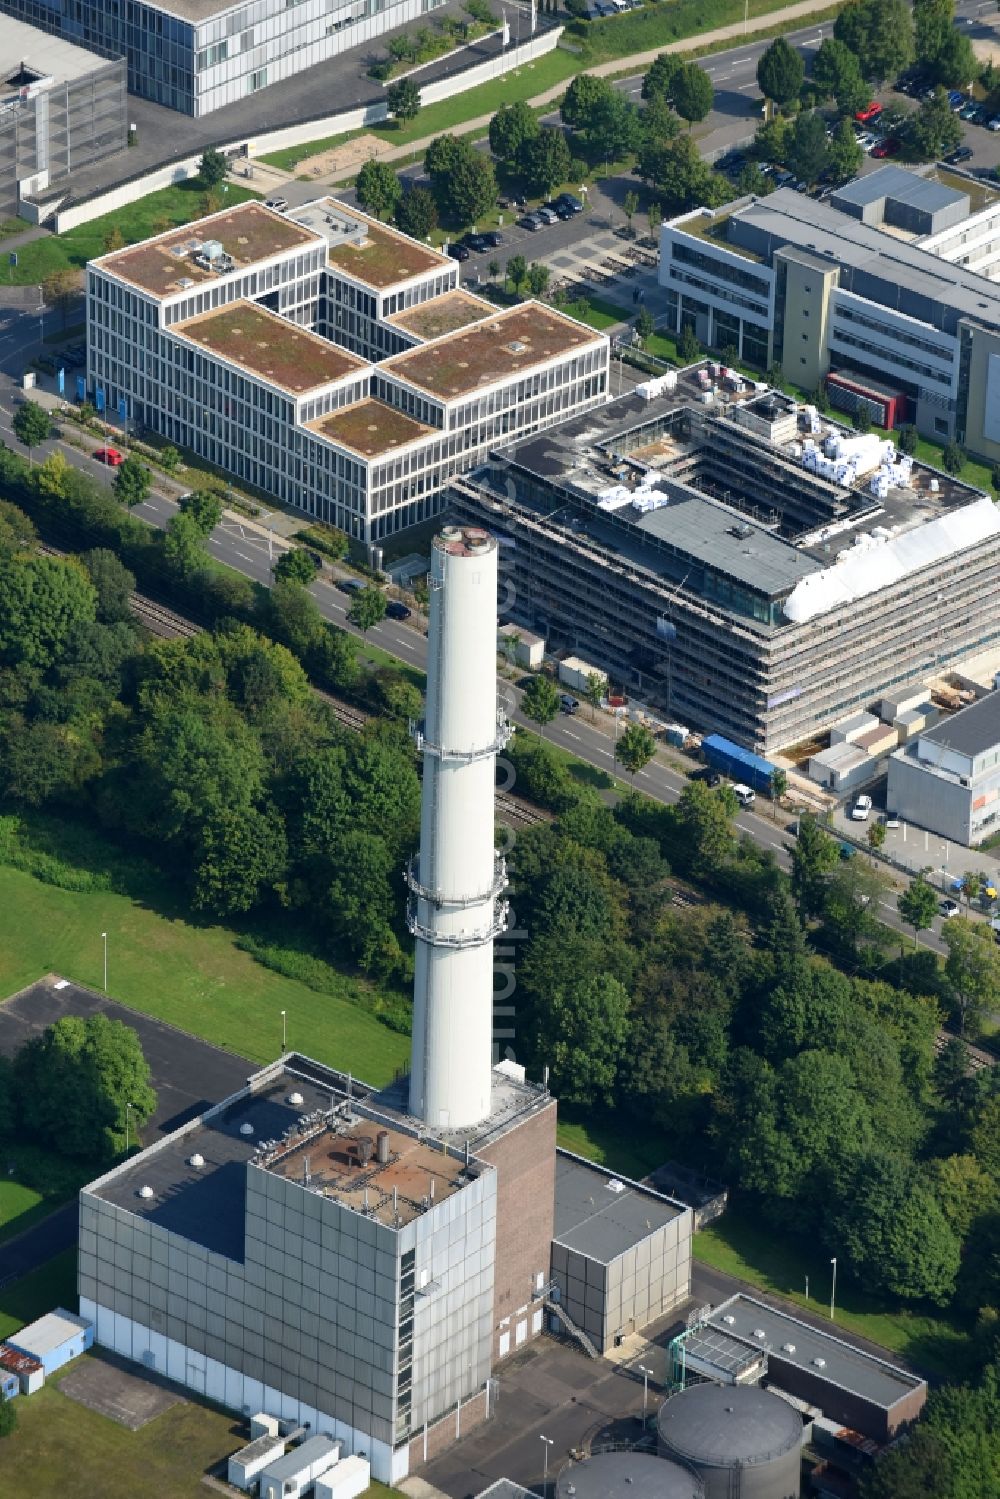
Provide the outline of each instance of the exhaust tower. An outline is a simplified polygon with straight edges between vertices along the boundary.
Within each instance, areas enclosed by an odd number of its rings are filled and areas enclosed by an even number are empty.
[[[494,843],[495,756],[509,740],[510,730],[496,699],[496,647],[498,552],[496,539],[478,528],[444,526],[431,547],[426,717],[415,738],[423,757],[420,852],[408,866],[408,924],[416,943],[409,1110],[434,1128],[465,1128],[484,1120],[491,1112],[493,941],[506,925],[506,866]]]

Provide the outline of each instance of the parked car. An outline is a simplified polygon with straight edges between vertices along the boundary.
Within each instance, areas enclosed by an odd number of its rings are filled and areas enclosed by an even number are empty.
[[[490,247],[485,234],[473,233],[465,235],[464,243],[472,253],[479,254],[483,253]]]
[[[872,158],[881,159],[893,156],[899,153],[901,146],[900,140],[895,137],[888,137],[874,144],[871,151]]]
[[[948,101],[950,106],[953,111],[958,111],[969,102],[966,95],[959,90],[954,89],[949,91],[948,96]]]
[[[887,811],[885,819],[885,825],[887,829],[898,829],[900,826],[900,819],[898,813],[894,811]]]
[[[975,118],[979,110],[979,106],[973,101],[969,101],[959,110],[959,115],[962,120],[971,121]]]
[[[404,621],[411,617],[412,612],[405,604],[398,600],[388,600],[386,607],[386,617],[393,620]]]
[[[710,768],[705,778],[708,787],[714,789],[722,784],[722,775],[716,770]]]
[[[558,222],[558,215],[555,210],[547,206],[542,206],[537,211],[537,216],[543,224],[550,225],[554,224]]]
[[[855,857],[857,851],[852,844],[845,842],[841,842],[839,846],[839,856],[842,861],[849,861]]]
[[[516,194],[499,198],[498,206],[502,209],[510,209],[521,210],[527,207],[527,200],[522,196]]]
[[[324,566],[325,560],[322,554],[315,550],[307,549],[307,553],[318,571],[322,571]]]
[[[95,450],[92,456],[97,460],[113,467],[121,465],[124,461],[124,455],[117,449],[111,446],[105,446]]]
[[[560,694],[560,708],[562,712],[569,715],[573,715],[577,713],[580,705],[578,700],[568,694]]]
[[[884,107],[877,101],[873,100],[866,106],[862,109],[856,112],[854,118],[858,121],[865,124],[869,124],[877,120],[882,113]]]
[[[859,821],[867,821],[871,813],[873,804],[871,796],[866,794],[859,794],[851,810],[850,816],[852,820]]]
[[[543,226],[543,221],[536,213],[530,213],[523,216],[519,221],[520,226],[534,233]]]
[[[582,213],[583,209],[583,203],[571,193],[562,193],[555,201],[564,205],[569,209],[572,214]]]
[[[487,231],[481,236],[488,248],[497,248],[504,243],[504,236],[499,230]]]
[[[365,582],[359,579],[347,577],[336,578],[336,585],[339,590],[348,594],[354,594],[363,591],[367,585]]]
[[[755,801],[755,792],[751,787],[743,783],[735,783],[732,788],[741,808],[747,808],[753,805]]]
[[[939,911],[944,919],[950,919],[960,915],[960,906],[953,900],[946,898],[939,903]]]
[[[452,242],[448,244],[447,252],[450,257],[460,262],[463,262],[469,259],[471,254],[470,250],[466,244],[459,242]]]
[[[987,128],[992,132],[1000,131],[1000,116],[992,116],[987,123]]]
[[[946,156],[945,160],[950,164],[959,164],[970,159],[974,154],[972,148],[963,145],[957,148]]]
[[[277,212],[286,212],[289,206],[287,198],[279,196],[265,200],[265,206]]]

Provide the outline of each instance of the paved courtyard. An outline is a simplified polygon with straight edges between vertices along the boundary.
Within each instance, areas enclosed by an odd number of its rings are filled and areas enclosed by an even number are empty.
[[[79,1360],[60,1382],[61,1393],[91,1410],[110,1419],[132,1431],[137,1431],[185,1398],[180,1388],[121,1360],[112,1355],[102,1353],[98,1356],[88,1356]]]

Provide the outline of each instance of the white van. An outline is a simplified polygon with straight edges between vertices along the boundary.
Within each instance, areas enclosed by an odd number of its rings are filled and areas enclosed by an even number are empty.
[[[755,793],[753,789],[747,785],[742,783],[736,783],[731,787],[738,800],[741,807],[746,808],[752,806],[755,801]]]

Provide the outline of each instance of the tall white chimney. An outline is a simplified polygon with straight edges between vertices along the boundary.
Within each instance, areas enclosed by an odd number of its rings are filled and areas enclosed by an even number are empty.
[[[464,1128],[487,1118],[491,1108],[493,940],[506,925],[506,869],[494,843],[495,755],[506,744],[510,731],[496,701],[496,651],[498,555],[496,540],[483,530],[446,525],[434,539],[431,555],[426,716],[416,742],[424,754],[420,852],[409,868],[409,927],[416,940],[409,1111],[435,1128]]]

